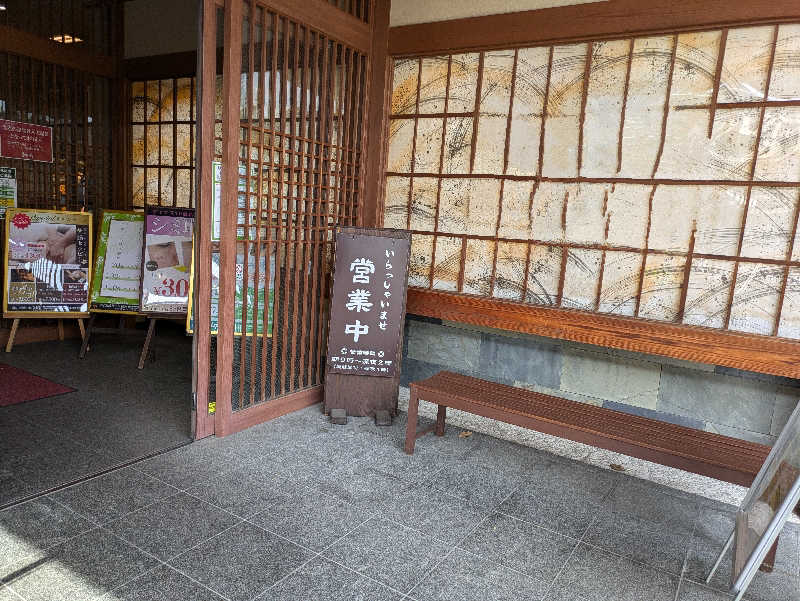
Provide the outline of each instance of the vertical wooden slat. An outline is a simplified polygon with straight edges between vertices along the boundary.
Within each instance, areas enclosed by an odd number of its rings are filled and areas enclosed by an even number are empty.
[[[225,84],[223,88],[223,164],[228,167],[223,170],[221,218],[219,301],[219,331],[217,345],[217,412],[220,418],[220,434],[225,435],[230,424],[232,392],[234,309],[238,172],[240,96],[241,46],[242,0],[226,0],[224,23],[225,48],[223,70]]]
[[[203,0],[201,8],[200,37],[200,48],[197,71],[200,77],[198,88],[199,97],[197,153],[198,161],[195,172],[197,195],[197,215],[195,233],[195,279],[193,286],[195,296],[193,300],[195,327],[193,339],[193,354],[196,367],[193,374],[197,415],[195,437],[202,438],[214,433],[214,417],[208,414],[209,391],[211,371],[210,361],[211,327],[210,319],[211,275],[211,242],[213,183],[214,136],[216,73],[216,5],[214,0]]]
[[[331,76],[329,68],[331,59],[329,51],[332,42],[325,36],[323,42],[322,62],[320,83],[321,87],[321,100],[319,106],[319,170],[320,170],[316,211],[316,225],[314,253],[314,265],[312,282],[311,314],[316,317],[316,326],[312,329],[311,348],[316,350],[313,363],[309,361],[308,372],[309,380],[316,384],[321,381],[322,368],[321,362],[324,340],[322,333],[325,321],[323,317],[324,302],[320,301],[320,311],[317,311],[318,284],[320,286],[319,295],[324,295],[325,281],[319,282],[327,275],[324,263],[328,232],[328,200],[330,196],[330,161],[333,151],[329,143],[330,137],[330,125],[332,121],[332,110],[333,94],[329,95]],[[316,369],[316,378],[312,379],[314,375]]]
[[[271,258],[274,253],[276,258],[275,267],[275,275],[276,283],[279,270],[277,246],[272,240],[273,222],[274,175],[276,162],[275,125],[277,70],[278,42],[278,16],[274,13],[268,13],[270,18],[271,42],[271,62],[269,70],[270,83],[269,88],[269,145],[267,203],[267,239],[265,265],[266,269],[265,278],[265,299],[264,314],[265,334],[262,340],[261,384],[261,399],[266,401],[267,395],[266,389],[267,373],[267,354],[271,350],[271,367],[270,396],[274,396],[274,356],[277,326],[277,316],[275,312],[275,303],[269,303],[269,284],[271,277]],[[271,336],[272,344],[268,345],[268,337],[266,332],[270,310],[274,320]],[[274,287],[274,298],[277,298],[277,288]],[[263,46],[266,48],[266,35]],[[280,222],[278,218],[277,224],[279,228]]]
[[[678,36],[676,33],[673,37],[672,49],[668,74],[664,104],[662,118],[659,145],[653,168],[651,177],[655,179],[663,152],[665,143],[668,117],[670,110],[670,100],[675,66],[678,41]]]
[[[752,191],[752,185],[755,173],[765,114],[765,107],[761,106],[759,113],[759,118],[755,138],[748,179],[749,183],[747,187],[745,201],[741,221],[736,256],[741,256]],[[773,29],[773,35],[769,60],[767,68],[763,100],[768,101],[772,73],[774,67],[779,31],[779,26],[775,25]],[[729,329],[731,315],[739,269],[739,261],[735,261],[729,296],[725,312],[724,329]]]
[[[300,331],[299,342],[300,348],[299,369],[297,373],[298,387],[302,388],[310,384],[310,380],[304,379],[307,342],[310,332],[309,316],[306,311],[309,306],[309,278],[310,264],[313,258],[311,245],[314,223],[311,215],[314,205],[313,193],[314,171],[314,144],[315,132],[312,126],[316,111],[315,102],[316,89],[315,85],[318,72],[313,60],[318,50],[318,35],[305,28],[305,47],[303,67],[303,117],[301,131],[301,138],[306,138],[303,142],[303,165],[304,169],[303,184],[303,233],[302,240],[303,260],[302,264],[303,284],[302,290],[303,298],[300,316]],[[299,310],[296,305],[295,314]]]
[[[437,188],[434,212],[432,254],[429,276],[429,288],[433,289],[434,285],[434,276],[436,260],[436,250],[438,238],[441,191],[443,177],[437,179]],[[442,131],[439,156],[439,169],[441,173],[444,169],[444,156],[446,143],[447,121],[446,117],[450,91],[450,80],[452,69],[452,55],[449,55],[446,77],[445,88],[444,110],[445,114],[442,118]],[[514,84],[515,77],[512,76],[512,88]],[[517,52],[515,50],[515,69]],[[513,90],[511,94],[513,100]]]
[[[279,341],[284,322],[278,310],[284,311],[285,304],[279,300],[285,284],[286,266],[286,249],[289,243],[286,236],[287,229],[283,225],[283,203],[285,195],[284,186],[289,187],[286,179],[284,162],[286,133],[286,100],[287,96],[286,83],[288,79],[289,23],[288,19],[281,17],[278,22],[282,32],[282,60],[279,84],[279,130],[278,145],[279,156],[278,165],[278,189],[276,213],[277,218],[276,237],[276,249],[274,298],[275,298],[273,342],[271,356],[272,397],[277,396],[279,390],[283,388],[283,383],[277,384],[278,371]]]
[[[266,70],[266,36],[265,17],[266,11],[259,6],[251,17],[251,21],[260,23],[260,34],[257,38],[260,44],[258,67],[252,70],[258,82],[258,104],[257,114],[251,119],[250,124],[257,118],[258,124],[259,139],[257,161],[258,166],[256,214],[255,268],[254,281],[253,334],[250,338],[250,387],[249,404],[255,403],[257,381],[264,383],[264,370],[257,371],[257,361],[259,333],[262,341],[266,341],[266,328],[267,322],[264,318],[264,329],[260,332],[258,328],[259,302],[259,283],[265,274],[261,272],[260,264],[262,247],[263,207],[264,140],[266,134],[264,127],[265,94],[264,85]],[[265,305],[268,304],[268,278],[265,282]],[[251,52],[256,44],[251,37]],[[269,256],[268,251],[265,259],[268,264]],[[263,392],[259,400],[264,399]]]
[[[722,68],[723,66],[728,34],[728,28],[722,30],[717,56],[717,61],[713,84],[712,98],[709,111],[709,119],[707,133],[707,137],[710,139],[712,135],[720,85]]]
[[[625,121],[628,95],[633,57],[635,38],[629,39],[629,45],[625,79],[623,89],[620,123],[618,132],[617,149],[617,162],[616,173],[621,172],[623,147],[623,136]]]
[[[287,382],[287,378],[291,378],[291,374],[288,370],[290,360],[289,353],[290,342],[288,336],[289,308],[291,304],[290,291],[296,281],[295,265],[296,231],[292,221],[297,218],[295,207],[298,200],[296,190],[295,182],[297,103],[297,65],[299,58],[299,26],[296,22],[289,20],[287,24],[294,34],[292,58],[291,78],[288,71],[284,80],[287,84],[287,98],[290,98],[289,115],[289,128],[284,128],[284,134],[289,143],[288,187],[286,193],[286,228],[287,242],[285,246],[285,263],[284,267],[286,282],[284,286],[281,318],[283,326],[281,362],[281,394],[285,394],[291,389]]]
[[[408,201],[407,220],[406,229],[411,229],[411,219],[413,204],[413,193],[415,166],[416,148],[418,125],[418,118],[414,117],[414,121],[411,154]],[[419,115],[419,100],[421,92],[422,59],[420,58],[417,62],[416,96],[415,103],[415,115]]]
[[[249,284],[249,258],[251,242],[251,229],[250,225],[251,217],[252,195],[251,177],[253,128],[252,123],[253,100],[252,96],[253,84],[253,68],[254,46],[253,42],[254,26],[254,6],[249,2],[245,2],[243,13],[243,28],[247,26],[247,48],[243,52],[243,62],[246,57],[247,63],[245,68],[243,64],[245,78],[246,98],[244,113],[240,109],[238,134],[240,135],[243,128],[242,121],[246,120],[246,141],[240,145],[239,153],[245,145],[245,183],[242,236],[241,242],[243,261],[243,269],[241,314],[235,317],[240,320],[240,329],[239,386],[238,397],[240,409],[248,405],[249,395],[245,396],[245,382],[249,373],[251,380],[254,374],[249,372],[247,334],[248,297],[247,292]]]

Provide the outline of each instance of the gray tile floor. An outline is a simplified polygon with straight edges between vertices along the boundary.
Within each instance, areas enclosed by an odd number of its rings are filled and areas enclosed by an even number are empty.
[[[24,504],[0,512],[0,600],[239,601],[317,600],[406,601],[724,601],[726,567],[709,588],[699,585],[733,522],[734,507],[479,434],[463,437],[451,426],[444,438],[424,437],[411,458],[401,451],[406,417],[402,413],[391,428],[379,429],[368,419],[352,419],[347,426],[330,426],[316,406],[223,439],[208,439]],[[800,528],[791,525],[781,537],[778,570],[758,576],[750,590],[750,601],[795,601],[800,598]]]
[[[76,392],[0,408],[0,506],[110,468],[114,466],[190,440],[191,339],[165,322],[160,324],[156,337],[156,362],[148,362],[144,370],[136,369],[142,341],[138,337],[120,340],[107,336],[96,336],[92,349],[83,361],[77,358],[80,345],[78,340],[17,345],[10,354],[2,353],[0,361],[74,388]]]

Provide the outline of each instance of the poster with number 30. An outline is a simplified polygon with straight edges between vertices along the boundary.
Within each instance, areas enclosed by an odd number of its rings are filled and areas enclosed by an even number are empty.
[[[141,312],[153,313],[186,314],[188,303],[190,270],[192,254],[192,237],[194,222],[194,209],[149,207],[145,219],[145,231],[143,255]]]

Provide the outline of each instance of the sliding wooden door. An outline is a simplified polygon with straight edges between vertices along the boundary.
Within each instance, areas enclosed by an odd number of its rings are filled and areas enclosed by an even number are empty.
[[[374,32],[372,0],[345,3],[225,0],[224,7],[207,0],[205,4],[215,15],[215,24],[205,22],[201,111],[198,242],[198,316],[197,358],[198,408],[215,403],[215,431],[220,436],[322,400],[329,283],[334,232],[337,225],[357,225],[363,222],[365,173],[366,123],[371,48]],[[215,219],[211,162],[218,151],[221,164],[218,241],[211,238]],[[218,310],[208,305],[218,278]],[[221,79],[210,64],[221,55]],[[223,35],[219,52],[209,38]],[[200,331],[217,331],[217,335],[203,336]],[[219,98],[208,88],[212,79]],[[210,114],[211,103],[217,105],[212,120]]]

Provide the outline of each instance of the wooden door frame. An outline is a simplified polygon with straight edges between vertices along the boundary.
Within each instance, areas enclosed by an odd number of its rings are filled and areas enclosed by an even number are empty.
[[[197,201],[195,268],[195,329],[193,374],[196,415],[194,419],[195,439],[210,435],[225,436],[256,424],[322,401],[324,387],[320,385],[298,391],[234,412],[231,405],[234,332],[234,278],[236,237],[222,235],[219,244],[220,256],[219,325],[218,329],[215,396],[217,401],[215,414],[208,414],[210,379],[210,281],[212,176],[210,167],[214,154],[214,113],[216,66],[216,8],[224,6],[223,111],[223,165],[239,165],[240,85],[228,85],[233,80],[228,75],[241,73],[243,0],[203,0],[199,34],[201,43],[198,55],[198,158],[196,170],[198,196]],[[387,86],[388,52],[389,0],[369,0],[369,24],[322,0],[307,0],[303,4],[285,0],[269,0],[260,3],[271,10],[321,32],[366,56],[364,121],[367,125],[362,132],[362,153],[366,158],[362,167],[360,204],[358,222],[375,224],[381,215],[375,186],[382,186],[383,136],[389,93]],[[238,169],[224,169],[222,187],[221,232],[235,232],[237,219]]]

